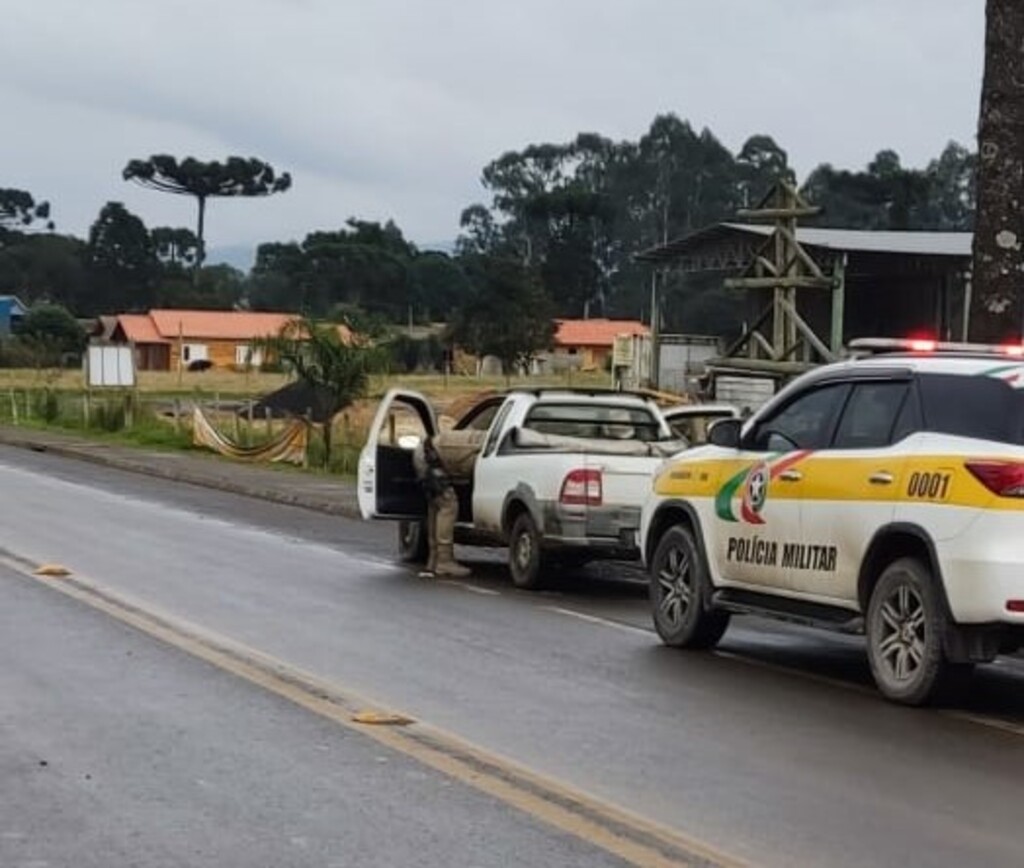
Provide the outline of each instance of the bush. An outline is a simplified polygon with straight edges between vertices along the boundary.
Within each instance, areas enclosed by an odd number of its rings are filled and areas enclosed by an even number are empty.
[[[34,397],[33,406],[34,415],[40,418],[47,423],[50,424],[57,422],[61,415],[61,404],[57,393],[50,389],[45,389],[40,393],[36,393]]]

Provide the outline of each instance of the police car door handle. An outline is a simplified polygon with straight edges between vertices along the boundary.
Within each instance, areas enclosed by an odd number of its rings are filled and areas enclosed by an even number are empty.
[[[891,473],[884,471],[880,471],[874,473],[869,476],[869,483],[877,485],[886,485],[890,484],[895,480]]]
[[[794,482],[802,480],[803,474],[798,470],[792,469],[788,469],[779,474],[779,479],[789,482]]]

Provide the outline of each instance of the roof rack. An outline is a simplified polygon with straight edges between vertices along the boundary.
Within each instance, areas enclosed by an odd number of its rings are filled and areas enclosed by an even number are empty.
[[[883,354],[989,356],[1024,358],[1024,343],[988,344],[961,342],[944,342],[926,338],[861,338],[849,341],[848,348],[855,357]]]

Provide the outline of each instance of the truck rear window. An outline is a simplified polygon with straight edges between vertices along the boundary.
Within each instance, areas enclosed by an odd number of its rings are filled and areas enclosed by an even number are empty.
[[[652,442],[661,439],[661,426],[652,412],[640,407],[574,403],[545,403],[535,405],[527,414],[524,427],[546,434],[601,440],[629,440]]]

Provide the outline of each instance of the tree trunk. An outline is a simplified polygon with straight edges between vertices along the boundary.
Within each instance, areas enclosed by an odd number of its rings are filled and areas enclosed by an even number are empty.
[[[195,267],[193,273],[193,285],[198,285],[200,272],[205,258],[204,230],[206,197],[201,195],[197,196],[198,206],[197,237],[197,250]]]
[[[973,306],[971,326],[972,339],[985,342],[1021,341],[1024,324],[1024,4],[1019,0],[987,0],[986,14],[985,64],[979,122],[978,210],[973,245]]]

